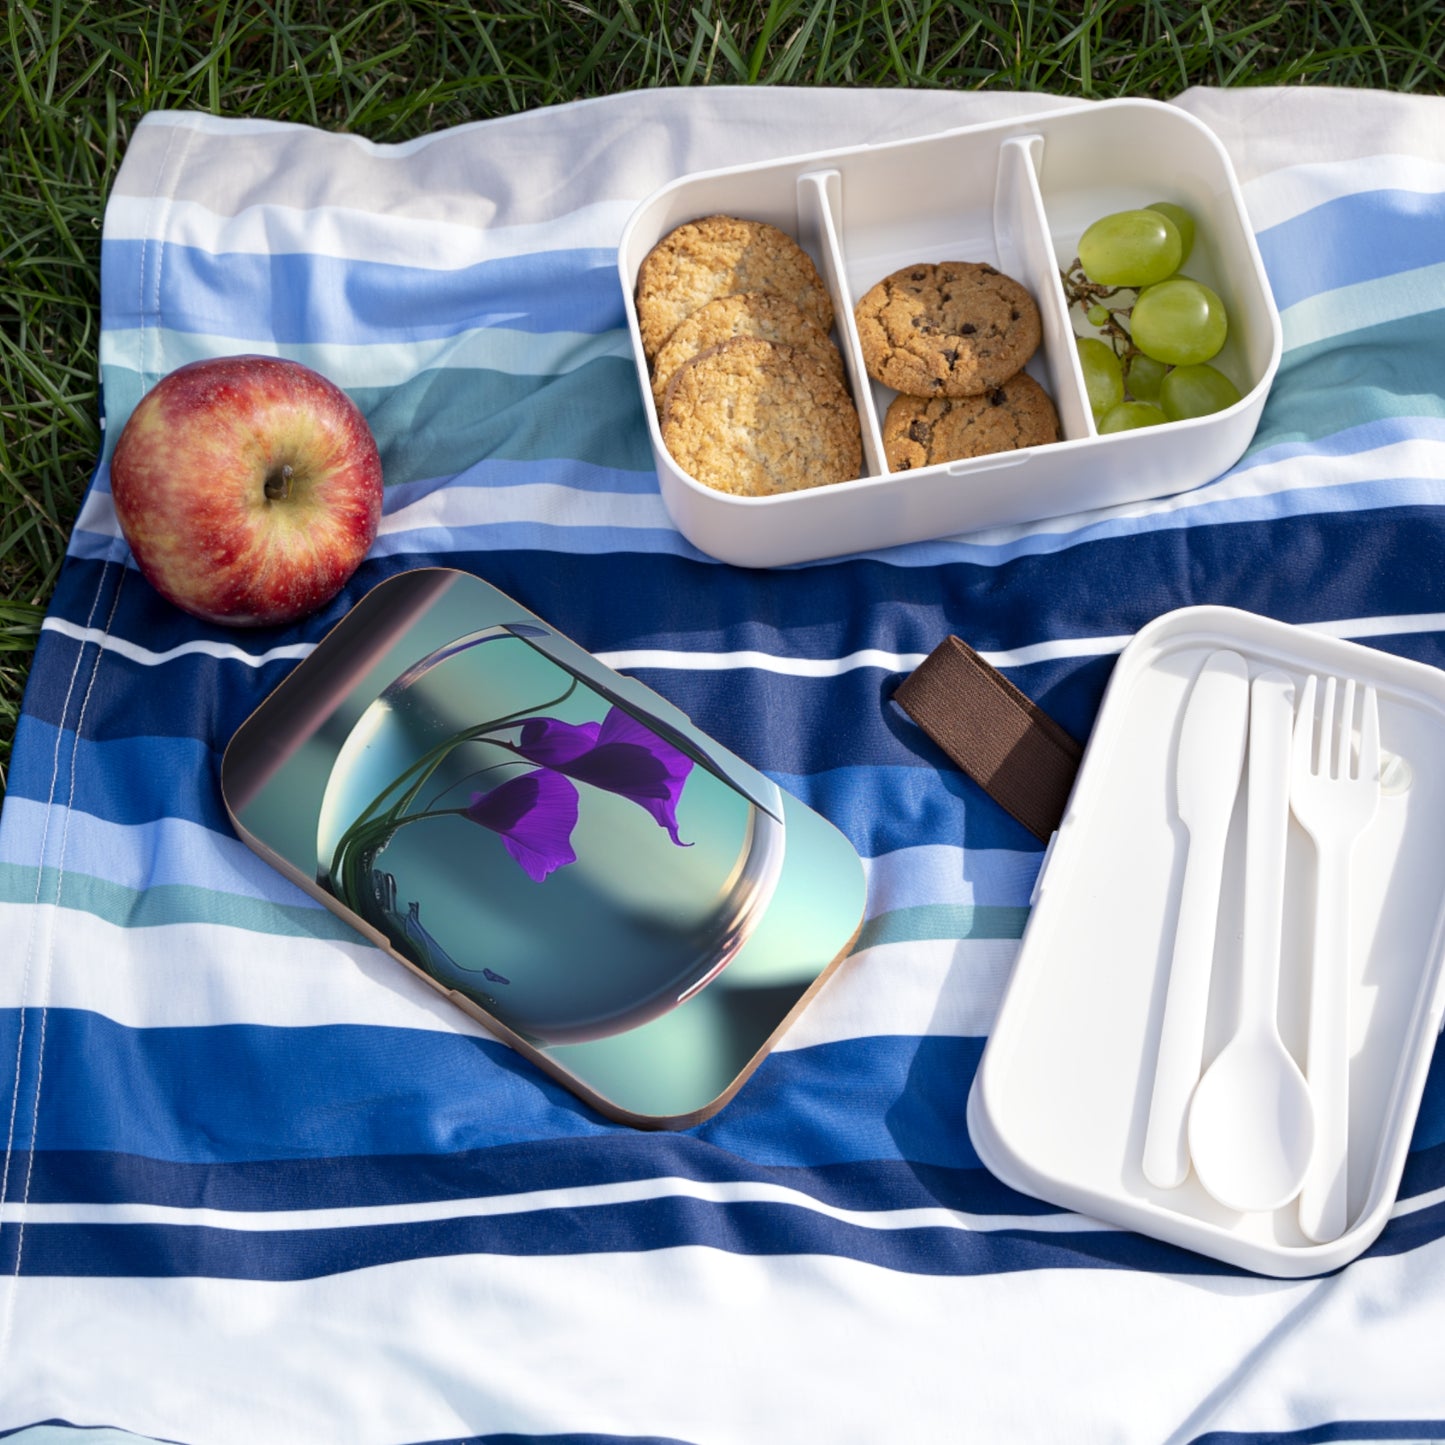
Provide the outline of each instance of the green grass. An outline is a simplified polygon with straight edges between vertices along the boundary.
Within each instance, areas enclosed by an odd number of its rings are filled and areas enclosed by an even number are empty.
[[[99,236],[105,197],[134,125],[151,108],[192,108],[351,130],[381,142],[399,141],[444,126],[617,91],[660,85],[760,84],[1028,89],[1092,98],[1130,94],[1168,98],[1190,85],[1323,84],[1438,94],[1445,92],[1445,8],[1435,0],[1264,0],[1231,4],[1178,0],[981,4],[936,0],[774,0],[770,3],[554,0],[397,0],[346,6],[310,0],[205,0],[195,4],[9,0],[0,51],[0,568],[0,797],[29,660],[99,442],[96,375]]]

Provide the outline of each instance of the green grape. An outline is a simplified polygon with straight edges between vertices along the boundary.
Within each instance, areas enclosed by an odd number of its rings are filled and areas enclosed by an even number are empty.
[[[1170,202],[1158,201],[1150,204],[1146,209],[1155,211],[1165,216],[1173,222],[1180,234],[1182,249],[1180,263],[1181,267],[1189,258],[1195,236],[1195,223],[1192,214],[1183,207]]]
[[[1142,209],[1117,212],[1093,222],[1081,236],[1078,247],[1079,262],[1090,280],[1105,286],[1143,287],[1170,277],[1179,267],[1183,249],[1179,233],[1172,220],[1157,211]]]
[[[1173,277],[1142,290],[1132,310],[1131,333],[1135,345],[1146,354],[1168,365],[1188,366],[1207,361],[1217,354],[1226,339],[1228,324],[1223,302],[1216,293],[1203,284],[1186,277]]]
[[[1124,400],[1124,389],[1121,362],[1110,346],[1098,339],[1079,337],[1076,341],[1085,383],[1092,412],[1097,418]]]
[[[1087,310],[1087,318],[1090,324],[1102,328],[1107,322],[1111,314],[1108,308],[1101,305],[1094,305]]]
[[[1156,425],[1167,422],[1168,418],[1158,406],[1145,402],[1125,401],[1112,408],[1097,423],[1100,434],[1107,434]]]
[[[1160,404],[1168,419],[1175,420],[1206,415],[1225,409],[1240,400],[1240,391],[1232,381],[1212,366],[1201,364],[1176,367],[1165,376],[1161,389]]]
[[[1127,390],[1131,398],[1138,401],[1158,402],[1162,382],[1168,368],[1162,363],[1137,351],[1130,359],[1126,373]]]

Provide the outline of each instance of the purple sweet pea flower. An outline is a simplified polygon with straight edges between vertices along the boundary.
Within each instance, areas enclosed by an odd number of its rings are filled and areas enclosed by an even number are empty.
[[[520,736],[517,744],[506,744],[535,764],[561,771],[568,765],[597,746],[601,724],[597,722],[574,724],[548,717],[532,717],[520,723]]]
[[[578,795],[575,786],[559,773],[544,768],[509,779],[486,793],[474,793],[464,815],[501,836],[505,848],[534,882],[542,882],[554,869],[577,860],[570,839],[578,814]]]
[[[531,718],[523,722],[515,751],[530,761],[565,774],[571,778],[629,798],[647,811],[679,846],[686,846],[679,837],[676,811],[684,784],[693,766],[692,760],[623,710],[613,706],[600,723],[569,724],[552,718]]]

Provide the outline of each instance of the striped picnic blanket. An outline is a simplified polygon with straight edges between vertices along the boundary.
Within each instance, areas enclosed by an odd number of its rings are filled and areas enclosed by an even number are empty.
[[[1182,604],[1227,603],[1445,664],[1445,101],[1333,90],[1187,91],[1177,103],[1215,128],[1234,159],[1285,325],[1285,357],[1253,447],[1226,477],[1168,500],[774,571],[742,571],[700,556],[672,527],[658,497],[615,266],[617,236],[639,198],[684,171],[990,121],[1067,103],[1038,95],[720,89],[636,94],[467,126],[394,147],[277,124],[156,113],[136,129],[104,218],[101,348],[107,448],[143,390],[184,360],[246,349],[313,364],[351,392],[377,432],[388,482],[383,535],[342,598],[295,629],[242,634],[201,625],[160,601],[128,563],[100,459],[34,660],[0,831],[0,1434],[21,1441],[372,1442],[1107,1442],[1416,1440],[1445,1434],[1445,1068],[1436,1060],[1394,1218],[1368,1254],[1327,1279],[1267,1281],[1012,1193],[981,1168],[965,1127],[966,1094],[1025,920],[1041,847],[936,752],[887,700],[900,679],[948,632],[965,637],[1077,736],[1086,737],[1116,652],[1143,623]],[[718,1116],[687,1132],[649,1134],[606,1123],[300,894],[235,839],[218,796],[218,759],[233,730],[363,592],[396,570],[429,563],[475,571],[613,665],[647,682],[843,830],[866,861],[868,913],[855,950],[773,1055]]]

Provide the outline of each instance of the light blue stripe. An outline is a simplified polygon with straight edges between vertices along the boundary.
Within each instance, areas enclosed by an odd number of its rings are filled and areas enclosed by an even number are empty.
[[[981,847],[966,849],[945,844],[900,847],[867,860],[870,913],[877,913],[884,898],[889,909],[905,909],[938,903],[962,905],[1027,907],[1042,859],[1038,852]]]
[[[183,245],[111,240],[101,246],[101,281],[107,331],[151,325],[244,341],[253,339],[292,344],[342,343],[383,345],[457,335],[488,325],[520,330],[600,333],[623,326],[625,314],[614,249],[602,248],[549,251],[485,261],[453,270],[424,269],[300,253],[265,255],[235,252],[215,254]]]
[[[1445,413],[1431,414],[1407,410],[1370,419],[1353,425],[1302,436],[1271,435],[1274,414],[1266,409],[1265,424],[1256,434],[1249,450],[1232,471],[1245,472],[1261,466],[1276,465],[1293,460],[1307,461],[1316,458],[1338,458],[1359,455],[1384,447],[1412,441],[1445,442]],[[1285,392],[1282,388],[1275,396],[1276,411],[1285,404]]]
[[[379,537],[372,547],[374,556],[426,555],[431,557],[478,552],[535,550],[566,554],[602,555],[616,553],[666,554],[712,564],[717,561],[696,549],[671,527],[641,528],[573,526],[563,523],[523,522],[499,522],[457,527],[426,527],[395,532]]]
[[[1256,235],[1277,305],[1284,309],[1311,295],[1445,261],[1445,194],[1397,190],[1370,190],[1334,198]]]
[[[594,494],[645,495],[658,493],[656,474],[651,468],[636,470],[611,467],[572,458],[517,459],[487,457],[451,477],[439,476],[388,486],[384,510],[389,514],[442,489],[452,494],[462,489],[486,490],[543,484],[566,486]]]
[[[445,492],[450,496],[472,491],[482,494],[497,490],[521,490],[538,484],[565,487],[591,495],[615,496],[657,496],[660,490],[654,469],[630,469],[607,466],[572,457],[516,458],[487,457],[455,474],[432,476],[387,485],[383,505],[384,515],[392,515],[434,494]],[[109,463],[98,468],[93,489],[102,495],[110,492]],[[480,508],[487,505],[481,495],[475,500]]]
[[[240,841],[178,818],[130,824],[113,823],[76,808],[68,809],[58,804],[48,813],[43,803],[12,793],[5,802],[5,826],[0,828],[0,863],[31,868],[37,863],[41,836],[64,837],[64,869],[98,878],[127,889],[185,886],[256,900],[321,909]]]

